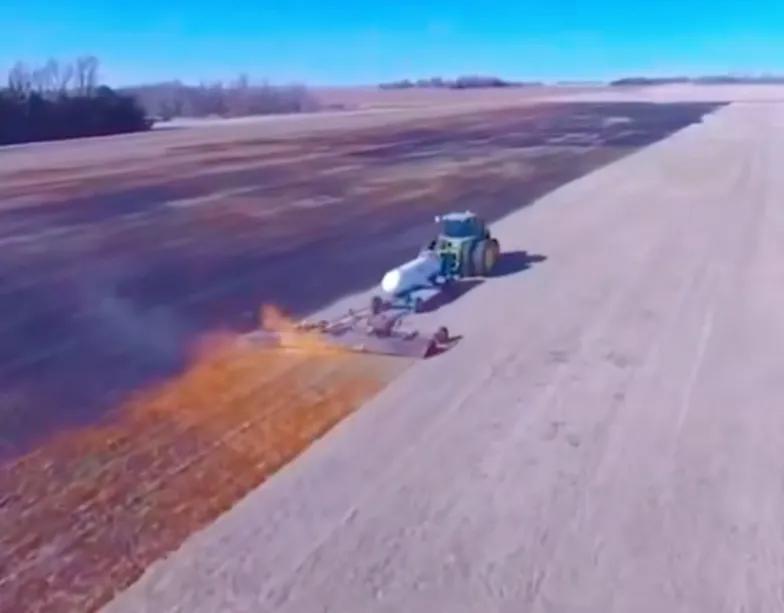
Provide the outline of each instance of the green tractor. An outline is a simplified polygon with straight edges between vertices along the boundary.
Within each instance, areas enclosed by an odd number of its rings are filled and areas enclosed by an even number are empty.
[[[441,260],[442,269],[441,273],[445,279],[490,276],[500,256],[500,246],[498,240],[492,237],[483,219],[469,211],[459,213],[455,212],[436,217],[435,221],[441,225],[440,235],[429,245],[430,250],[438,254]]]

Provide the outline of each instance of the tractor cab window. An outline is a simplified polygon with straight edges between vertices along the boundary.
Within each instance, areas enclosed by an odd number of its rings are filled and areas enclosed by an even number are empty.
[[[475,219],[455,220],[446,219],[443,223],[443,232],[445,236],[453,238],[466,238],[476,236],[478,228]]]

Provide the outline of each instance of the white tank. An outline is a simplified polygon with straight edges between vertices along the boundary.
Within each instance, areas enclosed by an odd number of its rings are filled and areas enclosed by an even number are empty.
[[[424,251],[416,258],[398,267],[391,270],[384,275],[381,282],[381,288],[386,294],[394,296],[403,294],[415,289],[432,285],[434,278],[441,272],[441,264],[439,256],[432,252]]]

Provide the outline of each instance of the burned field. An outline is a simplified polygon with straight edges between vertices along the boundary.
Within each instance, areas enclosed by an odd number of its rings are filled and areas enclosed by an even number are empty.
[[[289,364],[251,353],[204,352],[197,349],[206,334],[243,332],[257,326],[260,305],[273,303],[296,315],[305,314],[349,292],[374,284],[385,270],[409,258],[433,233],[432,215],[453,209],[471,208],[492,220],[532,202],[539,196],[703,119],[716,105],[623,103],[543,105],[304,136],[266,137],[250,125],[246,136],[229,142],[173,142],[158,158],[131,151],[126,166],[19,173],[2,171],[0,223],[0,453],[0,533],[4,534],[0,586],[15,599],[52,610],[92,608],[137,577],[147,564],[178,545],[192,530],[204,525],[375,392],[401,367],[384,361],[307,356]]]
[[[255,326],[259,306],[269,302],[301,315],[353,290],[373,285],[384,270],[408,258],[432,234],[432,214],[469,207],[493,220],[563,184],[699,120],[714,107],[707,104],[623,104],[563,104],[479,113],[441,120],[296,138],[249,138],[230,143],[178,144],[161,158],[145,160],[146,168],[125,173],[122,167],[109,169],[115,174],[87,178],[59,173],[47,178],[45,169],[18,187],[9,172],[0,194],[5,201],[30,203],[0,211],[0,390],[0,446],[8,454],[66,423],[90,423],[120,402],[130,390],[183,368],[190,347],[205,331],[242,330]]]

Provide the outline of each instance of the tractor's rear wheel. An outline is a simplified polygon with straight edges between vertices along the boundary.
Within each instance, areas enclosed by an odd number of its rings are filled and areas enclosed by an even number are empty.
[[[475,246],[472,255],[473,272],[475,276],[486,276],[490,275],[498,259],[500,248],[497,240],[493,239],[479,241]]]
[[[480,277],[486,275],[485,266],[486,253],[489,246],[489,241],[485,240],[481,240],[475,244],[472,254],[472,258],[473,272],[474,276]]]
[[[471,262],[470,267],[472,272],[471,276],[483,276],[483,267],[484,255],[485,241],[481,241],[475,245],[471,253]]]
[[[488,276],[491,274],[497,263],[500,255],[500,245],[497,239],[490,239],[485,253],[484,270],[484,275]]]

